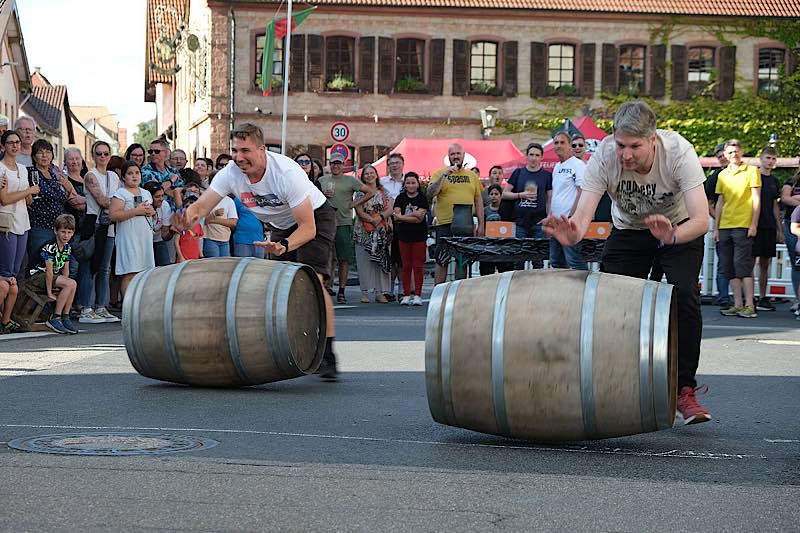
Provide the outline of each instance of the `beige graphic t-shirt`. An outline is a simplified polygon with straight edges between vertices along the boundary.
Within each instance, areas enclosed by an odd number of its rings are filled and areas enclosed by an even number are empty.
[[[674,224],[689,218],[683,197],[684,193],[704,183],[705,176],[693,146],[678,133],[665,130],[657,130],[655,161],[647,176],[625,170],[616,154],[616,144],[613,134],[606,137],[600,144],[588,164],[583,181],[583,190],[602,194],[607,191],[612,201],[612,218],[615,228],[638,230],[648,229],[643,219],[652,214],[663,214]]]

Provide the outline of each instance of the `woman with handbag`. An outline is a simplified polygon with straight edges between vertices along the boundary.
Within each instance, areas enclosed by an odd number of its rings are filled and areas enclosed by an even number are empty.
[[[93,144],[91,154],[96,166],[87,172],[84,178],[87,206],[87,212],[84,224],[86,233],[93,232],[95,248],[91,263],[95,297],[93,307],[90,303],[81,309],[80,323],[118,322],[120,320],[107,310],[109,301],[109,281],[114,243],[114,228],[108,213],[111,203],[111,198],[118,188],[120,183],[117,174],[107,168],[112,153],[109,144],[103,141],[97,141]]]
[[[361,178],[364,185],[376,194],[364,203],[357,203],[365,195],[364,191],[355,193],[354,200],[357,217],[353,229],[353,238],[356,244],[356,261],[362,294],[361,303],[369,303],[369,291],[374,290],[375,303],[389,303],[384,293],[389,293],[391,264],[390,254],[391,244],[391,227],[389,222],[393,207],[391,198],[380,183],[378,171],[370,164],[363,166]]]
[[[0,164],[0,294],[3,311],[0,320],[0,333],[10,333],[19,331],[20,325],[10,319],[18,292],[16,278],[21,268],[30,227],[27,205],[32,202],[32,195],[40,193],[39,187],[28,183],[27,168],[16,163],[16,158],[20,148],[20,137],[14,130],[7,130],[0,138],[5,154]]]
[[[54,156],[53,147],[47,140],[39,139],[33,143],[31,152],[34,165],[27,169],[30,184],[39,185],[40,193],[34,196],[32,202],[28,207],[31,227],[27,244],[28,257],[30,262],[38,261],[38,256],[43,245],[55,240],[55,234],[54,230],[56,218],[66,212],[67,200],[74,190],[68,181],[62,179],[60,171],[52,164]]]

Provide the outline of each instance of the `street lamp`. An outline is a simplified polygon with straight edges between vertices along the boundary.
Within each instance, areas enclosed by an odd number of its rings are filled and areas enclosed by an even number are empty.
[[[499,110],[495,107],[490,105],[480,111],[482,130],[482,139],[488,139],[491,135],[492,129],[495,127]]]

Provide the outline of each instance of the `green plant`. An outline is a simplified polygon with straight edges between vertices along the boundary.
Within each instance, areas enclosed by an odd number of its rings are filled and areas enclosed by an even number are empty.
[[[354,81],[349,76],[344,76],[340,73],[337,73],[327,84],[327,88],[331,90],[340,91],[346,89],[353,88],[356,86]]]
[[[482,80],[471,84],[470,89],[471,92],[477,94],[483,94],[493,96],[497,96],[501,94],[501,92],[499,88],[495,86],[495,84]]]
[[[427,90],[427,88],[424,82],[417,78],[412,76],[406,76],[396,81],[395,87],[396,91],[401,92],[405,92],[409,93],[416,92],[423,92]]]
[[[272,79],[272,87],[273,91],[281,89],[283,86],[284,80],[282,76],[277,74],[273,74]],[[255,77],[254,84],[255,87],[260,89],[261,85],[262,77],[259,75]]]
[[[577,89],[574,85],[568,84],[558,86],[550,85],[547,86],[546,92],[548,96],[577,96]]]

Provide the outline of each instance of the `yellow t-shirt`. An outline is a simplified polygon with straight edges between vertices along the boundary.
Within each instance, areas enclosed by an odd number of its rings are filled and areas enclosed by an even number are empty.
[[[474,205],[474,199],[481,194],[482,187],[478,177],[474,172],[468,169],[462,169],[447,175],[448,182],[436,197],[436,212],[437,222],[439,225],[450,224],[453,218],[453,208],[454,204],[465,204]],[[440,179],[447,169],[443,168],[433,173],[430,182],[431,185],[435,183]]]
[[[724,197],[724,203],[719,225],[719,229],[740,228],[749,228],[752,222],[753,208],[752,201],[751,188],[761,188],[761,179],[759,169],[750,165],[744,164],[736,170],[727,167],[721,171],[718,177],[715,192]]]

